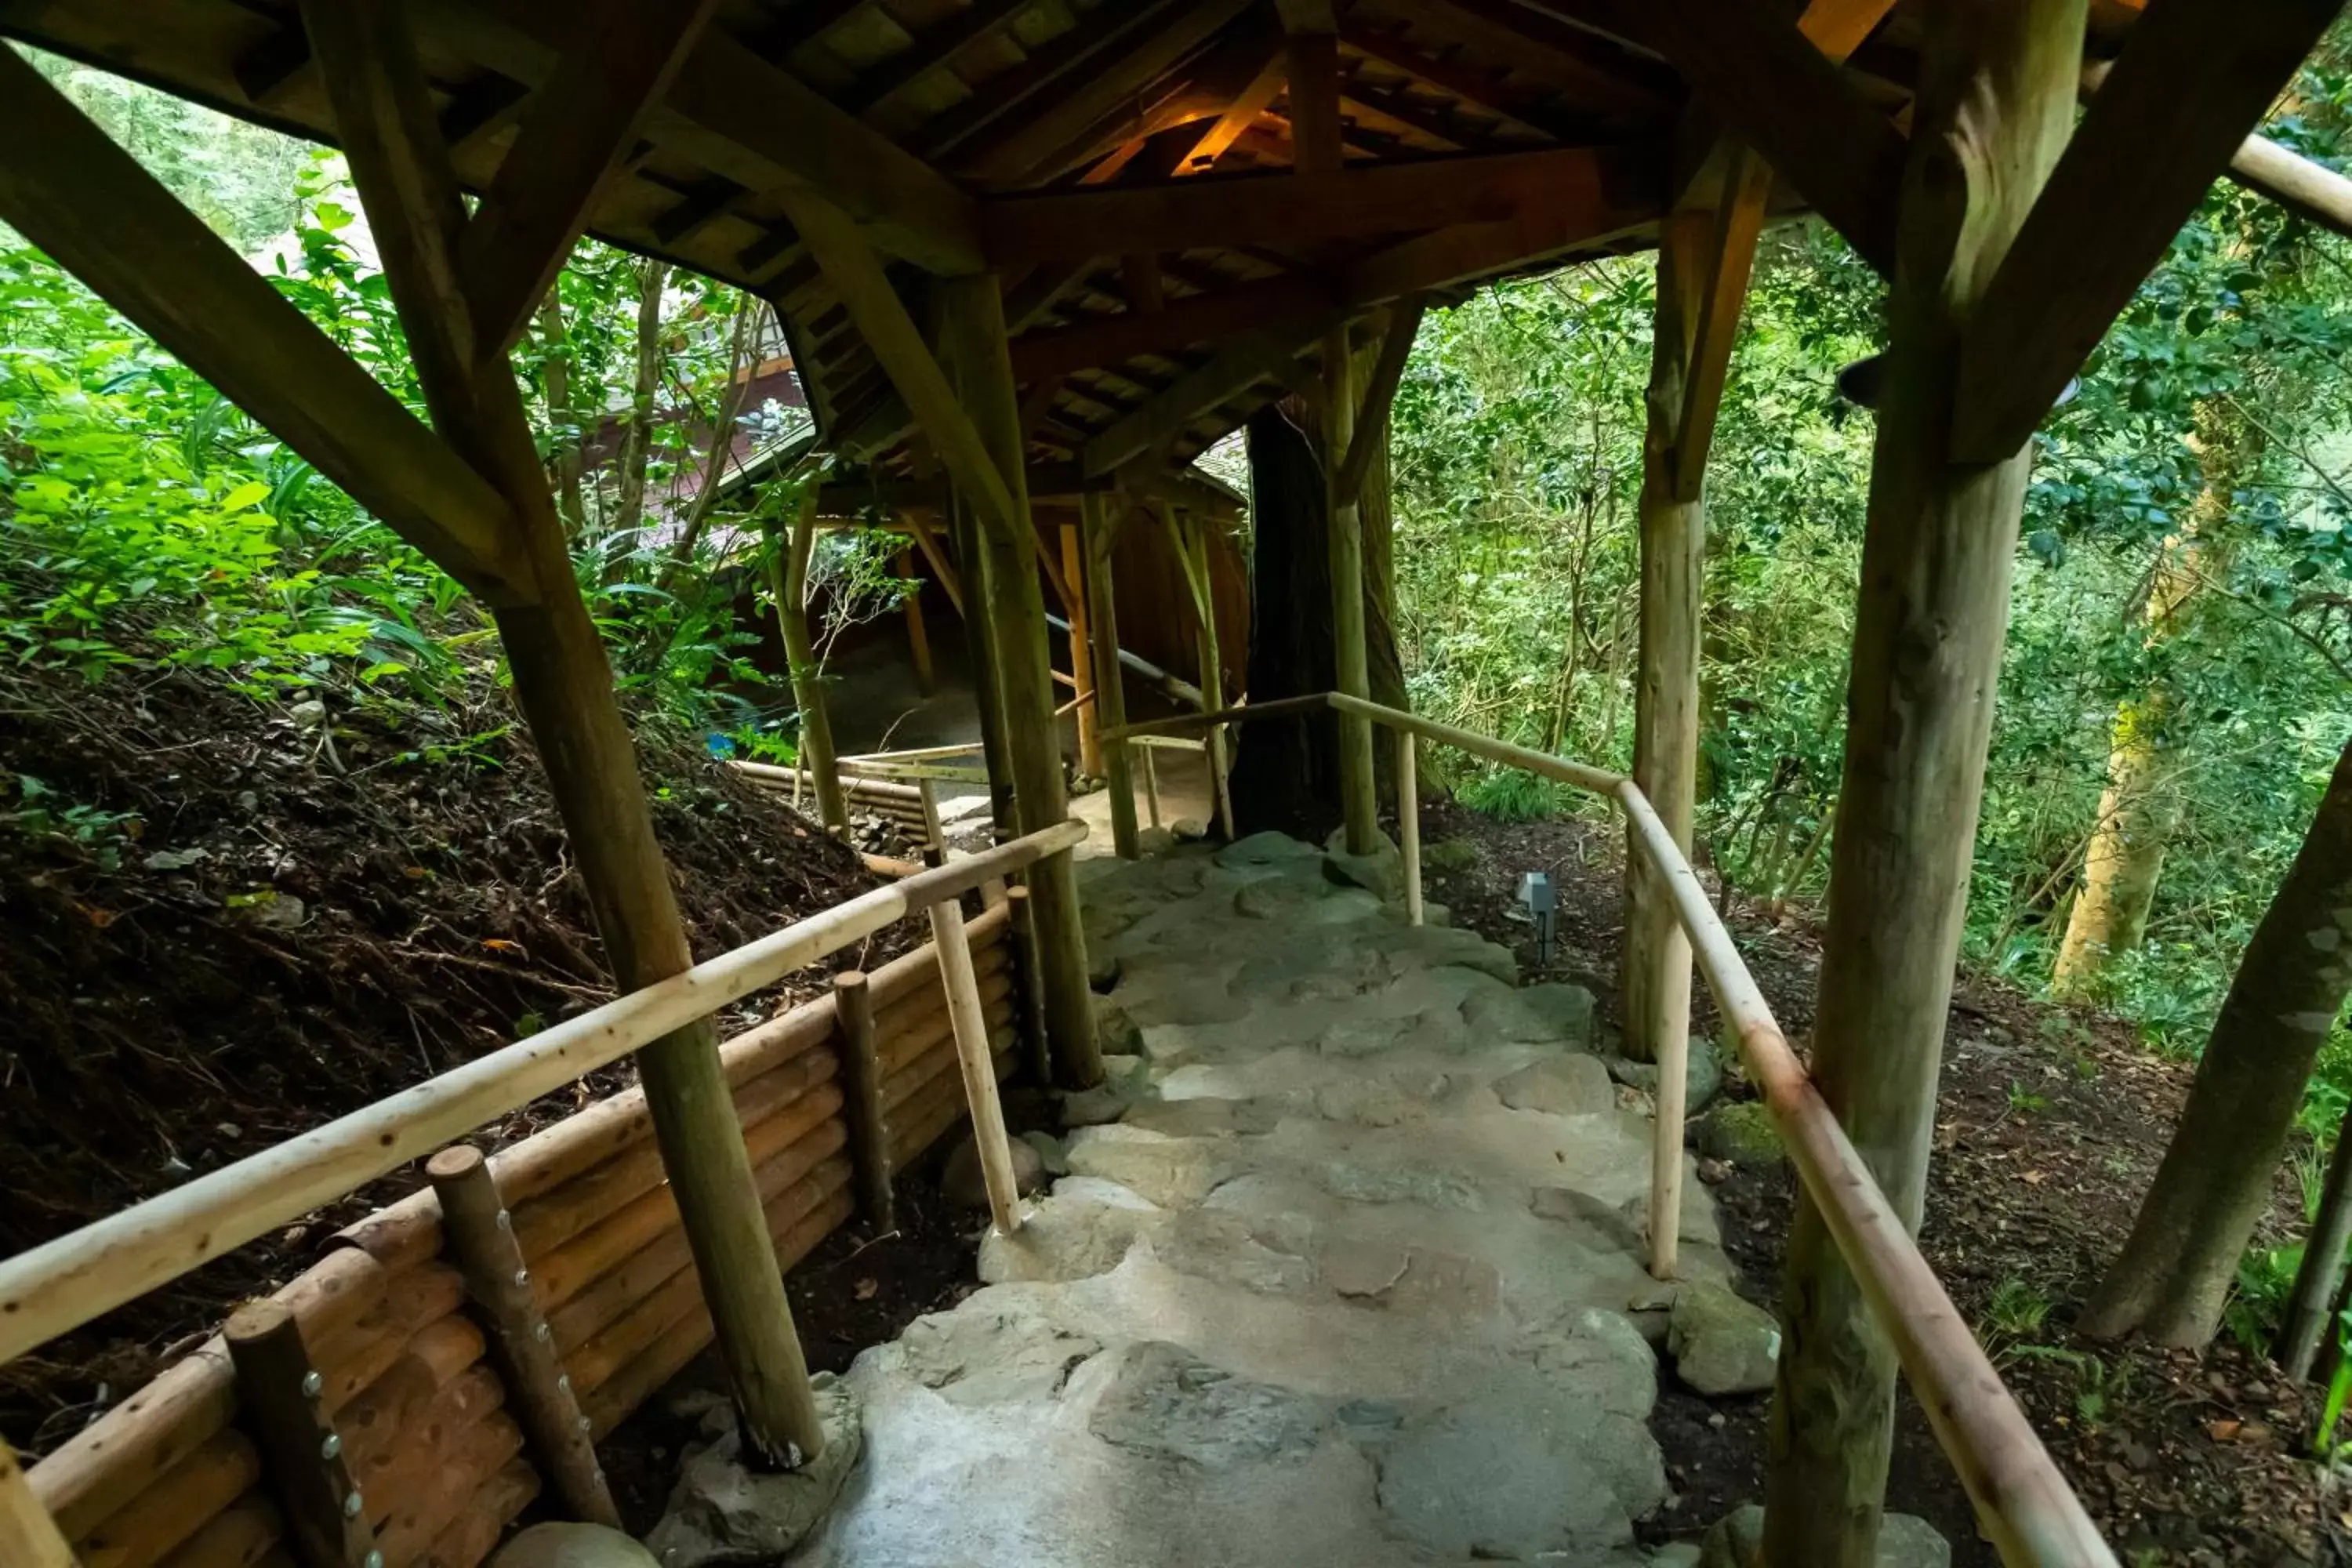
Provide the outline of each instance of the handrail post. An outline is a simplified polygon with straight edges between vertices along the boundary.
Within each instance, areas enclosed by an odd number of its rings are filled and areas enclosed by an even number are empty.
[[[1147,743],[1141,746],[1150,827],[1156,829],[1161,827],[1161,813],[1156,770],[1156,747]]]
[[[7,1443],[0,1439],[0,1560],[23,1568],[76,1568],[76,1557],[57,1523],[44,1507]]]
[[[836,973],[832,981],[837,1026],[842,1043],[842,1062],[849,1091],[846,1097],[851,1149],[862,1208],[877,1236],[896,1229],[893,1167],[883,1098],[873,999],[867,973],[858,969]]]
[[[621,1522],[583,1415],[537,1299],[496,1180],[478,1148],[460,1143],[439,1152],[427,1162],[426,1173],[441,1205],[446,1234],[482,1323],[494,1365],[514,1405],[533,1450],[567,1509],[580,1520],[617,1528]]]
[[[959,1063],[964,1081],[976,1144],[995,1230],[1008,1237],[1020,1227],[1017,1185],[998,1089],[986,1025],[960,902],[950,896],[931,905],[929,912],[939,965],[947,998]]]
[[[258,1300],[243,1305],[228,1319],[223,1332],[235,1370],[239,1413],[261,1452],[265,1474],[280,1509],[295,1557],[303,1568],[383,1568],[362,1497],[351,1476],[341,1436],[326,1414],[320,1374],[314,1369],[291,1309],[277,1300]]]
[[[1417,784],[1417,739],[1411,731],[1394,731],[1400,847],[1404,875],[1405,905],[1409,925],[1422,926],[1424,922]]]

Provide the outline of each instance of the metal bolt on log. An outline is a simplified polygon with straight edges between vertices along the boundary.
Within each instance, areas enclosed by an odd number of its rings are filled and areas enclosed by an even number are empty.
[[[291,1310],[278,1300],[250,1301],[232,1314],[223,1331],[236,1375],[240,1419],[261,1452],[264,1477],[282,1512],[290,1546],[303,1568],[381,1568],[383,1561],[359,1491],[343,1455],[343,1446],[320,1399],[324,1384],[313,1367]]]

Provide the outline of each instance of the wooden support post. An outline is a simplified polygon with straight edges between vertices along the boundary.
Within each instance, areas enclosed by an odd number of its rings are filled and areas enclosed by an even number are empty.
[[[948,898],[930,906],[930,924],[993,1223],[998,1233],[1010,1236],[1021,1226],[1017,1186],[1002,1110],[987,1028],[960,901]]]
[[[949,537],[973,593],[963,616],[982,743],[983,763],[989,781],[992,833],[999,843],[1020,835],[1014,806],[1015,779],[1000,692],[993,630],[987,607],[991,601],[988,564],[977,539],[978,526],[969,505],[957,496],[949,504]]]
[[[1093,671],[1097,672],[1097,733],[1124,727],[1127,721],[1112,567],[1113,530],[1110,514],[1098,493],[1088,492],[1081,498],[1083,595],[1089,608],[1087,629]],[[1133,751],[1125,742],[1114,742],[1103,752],[1103,770],[1108,784],[1114,848],[1118,858],[1133,860],[1138,855],[1136,810],[1130,765]]]
[[[457,241],[466,221],[422,69],[397,8],[382,0],[305,0],[301,11],[436,430],[504,498],[514,518],[516,552],[539,589],[540,603],[499,607],[495,615],[518,700],[542,760],[619,989],[636,990],[687,970],[693,961],[601,637],[579,595],[562,523],[550,494],[511,368],[502,354],[477,355],[475,332],[461,292]],[[782,1468],[817,1454],[824,1434],[711,1023],[704,1017],[643,1048],[637,1058],[649,1109],[743,1425],[746,1450],[757,1462]]]
[[[438,1152],[427,1162],[426,1173],[440,1204],[445,1235],[486,1335],[488,1352],[531,1447],[531,1458],[573,1517],[618,1529],[621,1522],[593,1444],[590,1421],[583,1415],[538,1301],[509,1213],[482,1153],[471,1145],[460,1144]]]
[[[79,1568],[73,1552],[58,1527],[40,1501],[16,1457],[5,1440],[0,1440],[0,1561],[20,1568]]]
[[[1015,820],[1024,835],[1055,826],[1067,818],[1067,799],[1056,725],[1036,535],[1030,520],[1017,408],[998,280],[985,274],[943,280],[938,287],[943,340],[961,400],[1009,500],[1003,517],[991,517],[984,506],[971,528],[986,566],[987,595],[973,601],[989,629],[1003,728],[1013,779]],[[1064,1075],[1075,1085],[1092,1085],[1102,1079],[1074,863],[1064,854],[1039,863],[1029,874],[1039,953],[1039,984],[1051,1046]]]
[[[1405,879],[1405,901],[1408,923],[1416,927],[1424,923],[1417,782],[1417,738],[1408,731],[1395,735],[1396,781],[1399,839]]]
[[[1161,826],[1161,813],[1156,773],[1156,748],[1147,743],[1141,746],[1150,827],[1156,829]]]
[[[1102,723],[1090,634],[1094,610],[1086,588],[1083,545],[1077,523],[1061,524],[1058,541],[1064,578],[1068,593],[1068,638],[1072,657],[1080,772],[1091,779],[1104,777],[1104,764],[1097,735]]]
[[[1203,711],[1216,711],[1225,707],[1221,649],[1206,521],[1191,514],[1178,514],[1183,519],[1176,530],[1180,543],[1189,556],[1188,566],[1200,618],[1199,666]],[[1234,833],[1228,774],[1229,734],[1224,725],[1212,726],[1205,738],[1205,759],[1208,766],[1213,803],[1225,840],[1232,842]]]
[[[313,1367],[290,1308],[277,1300],[257,1300],[239,1308],[226,1323],[224,1335],[235,1371],[240,1421],[261,1452],[266,1480],[280,1510],[295,1556],[304,1568],[384,1568],[365,1507],[342,1454],[342,1440],[327,1417],[322,1401],[323,1378]]]
[[[854,970],[834,975],[833,993],[847,1092],[844,1099],[861,1206],[871,1227],[878,1236],[896,1229],[893,1163],[884,1107],[872,993],[866,972]]]
[[[1848,721],[1813,1040],[1812,1078],[1904,1226],[1916,1230],[1922,1213],[1944,1029],[1960,939],[2029,457],[2021,447],[1991,463],[1955,460],[1955,410],[1963,331],[2068,139],[2085,23],[2085,0],[1985,0],[1932,11],[1900,213],[1885,396],[1880,406],[1847,709]],[[1895,1358],[1818,1205],[1801,1200],[1785,1262],[1784,1340],[1768,1434],[1766,1560],[1851,1568],[1873,1563],[1892,1437]]]
[[[1002,903],[1009,907],[1008,926],[1013,946],[1013,962],[1020,1012],[1019,1030],[1027,1048],[1026,1065],[1035,1084],[1051,1083],[1053,1076],[1053,1059],[1044,1018],[1042,992],[1038,981],[1038,948],[1028,887],[1001,880],[982,889],[984,905]],[[989,888],[994,889],[996,897],[989,897]]]
[[[1364,589],[1364,558],[1360,510],[1356,500],[1333,492],[1330,496],[1328,553],[1331,583],[1336,689],[1347,696],[1370,700]],[[1360,715],[1342,710],[1337,717],[1344,842],[1350,855],[1370,855],[1379,845],[1377,791],[1370,723]],[[1348,331],[1344,325],[1333,328],[1325,337],[1322,353],[1326,411],[1326,474],[1336,475],[1344,468],[1355,423],[1356,392]]]
[[[939,809],[937,781],[927,774],[917,778],[917,786],[923,815],[926,849],[938,849],[943,852],[945,847],[943,827]]]
[[[910,655],[919,693],[927,697],[935,692],[936,678],[921,602],[921,585],[913,570],[910,552],[902,549],[898,554],[895,570],[901,580],[916,584],[903,601]]]
[[[847,807],[806,610],[807,576],[814,539],[815,489],[812,487],[803,500],[788,536],[780,536],[772,522],[768,525],[771,582],[793,699],[801,719],[798,766],[809,775],[815,794],[821,820],[827,833],[846,843],[849,832]]]

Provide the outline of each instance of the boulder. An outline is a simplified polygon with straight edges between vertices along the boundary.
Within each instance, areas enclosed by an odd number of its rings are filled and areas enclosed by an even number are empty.
[[[617,1530],[595,1524],[566,1521],[541,1523],[520,1532],[490,1558],[490,1568],[661,1568],[661,1563],[648,1548]]]
[[[1759,1392],[1771,1387],[1781,1342],[1780,1329],[1772,1315],[1725,1288],[1696,1281],[1680,1289],[1669,1317],[1668,1350],[1681,1381],[1702,1395],[1717,1396]]]
[[[664,1515],[646,1542],[663,1568],[700,1568],[704,1565],[767,1563],[790,1553],[824,1518],[860,1457],[863,1446],[863,1415],[846,1385],[827,1373],[811,1379],[826,1437],[817,1458],[791,1472],[772,1475],[749,1468],[741,1462],[740,1433],[731,1416],[721,1415],[724,1429],[709,1444],[690,1451]]]
[[[1566,1056],[1539,1061],[1495,1081],[1493,1088],[1506,1108],[1559,1115],[1592,1114],[1611,1110],[1614,1102],[1613,1089],[1600,1060],[1588,1056]]]
[[[1693,1142],[1702,1153],[1746,1169],[1764,1169],[1775,1166],[1784,1158],[1780,1141],[1762,1103],[1756,1101],[1732,1101],[1717,1105],[1696,1122],[1693,1130]]]
[[[1876,1568],[1950,1568],[1950,1546],[1928,1523],[1914,1516],[1889,1513],[1883,1517],[1875,1557]],[[1736,1510],[1710,1529],[1696,1560],[1699,1568],[1765,1568],[1762,1552],[1763,1508],[1751,1502]]]
[[[940,1188],[947,1199],[961,1209],[985,1210],[991,1205],[975,1139],[969,1132],[960,1140],[949,1156],[941,1176]],[[1024,1140],[1013,1140],[1009,1145],[1017,1189],[1023,1196],[1033,1196],[1044,1190],[1049,1179],[1045,1163],[1038,1149]]]
[[[1349,854],[1345,847],[1345,828],[1335,829],[1326,845],[1324,864],[1327,875],[1336,881],[1351,884],[1370,892],[1385,903],[1402,901],[1404,890],[1402,855],[1393,843],[1381,833],[1372,852],[1363,855]]]
[[[1685,1072],[1685,1116],[1695,1116],[1706,1108],[1721,1089],[1723,1079],[1722,1057],[1713,1041],[1702,1036],[1693,1036],[1688,1042]],[[1613,1056],[1607,1058],[1609,1074],[1619,1081],[1639,1089],[1654,1097],[1658,1073],[1655,1064]]]
[[[1422,859],[1425,870],[1454,871],[1468,869],[1480,860],[1480,851],[1472,840],[1465,838],[1450,838],[1424,844],[1422,848]]]

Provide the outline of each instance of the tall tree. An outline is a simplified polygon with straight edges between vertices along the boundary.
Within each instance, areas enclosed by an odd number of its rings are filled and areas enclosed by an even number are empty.
[[[2352,989],[2352,743],[2347,743],[2297,856],[2244,952],[2201,1059],[2178,1128],[2127,1240],[2081,1321],[2084,1331],[2102,1338],[2139,1331],[2168,1344],[2199,1345],[2213,1335],[2242,1253],[2263,1212],[2313,1064]]]
[[[625,533],[642,525],[657,390],[662,363],[661,317],[669,268],[666,263],[649,259],[642,263],[639,279],[635,368],[631,392],[631,410],[619,453],[614,531]]]
[[[2195,440],[2201,475],[2200,489],[2181,532],[2164,541],[2146,594],[2141,623],[2153,668],[2146,689],[2120,703],[2112,726],[2106,784],[2053,975],[2053,990],[2068,997],[2095,994],[2113,961],[2140,946],[2154,901],[2166,851],[2179,819],[2179,796],[2174,778],[2186,716],[2164,667],[2163,653],[2191,623],[2200,586],[2226,568],[2234,497],[2257,449],[2244,419],[2222,398],[2206,398],[2195,409]]]

